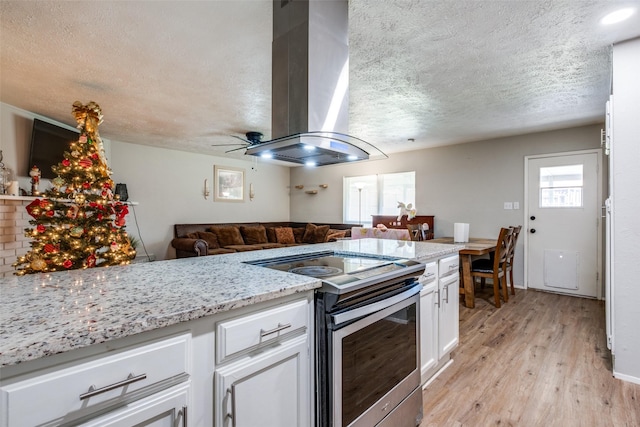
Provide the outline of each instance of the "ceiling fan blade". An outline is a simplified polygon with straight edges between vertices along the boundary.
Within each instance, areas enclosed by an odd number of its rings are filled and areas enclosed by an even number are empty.
[[[248,146],[243,146],[245,147],[242,147],[225,151],[225,153],[229,153],[244,149],[248,148],[246,147]]]

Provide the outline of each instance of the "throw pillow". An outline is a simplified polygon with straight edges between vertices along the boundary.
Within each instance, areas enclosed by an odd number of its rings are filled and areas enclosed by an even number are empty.
[[[305,231],[305,228],[303,227],[295,227],[294,229],[293,227],[293,232],[295,240],[295,243],[303,243],[303,239]]]
[[[196,233],[198,238],[206,241],[209,249],[216,249],[220,248],[218,240],[216,234],[209,232],[202,232],[200,231]]]
[[[290,227],[280,227],[275,229],[277,243],[288,244],[295,244],[295,238],[293,233],[293,229]]]
[[[275,232],[275,227],[268,227],[266,228],[266,232],[267,238],[269,243],[277,243],[277,240]]]
[[[186,234],[186,237],[192,239],[198,239],[199,237],[198,238],[198,233],[196,232],[192,232],[194,233],[190,233]]]
[[[319,226],[310,223],[306,225],[303,241],[305,243],[321,243],[325,242],[326,236],[330,228],[330,225]]]
[[[261,225],[257,226],[240,226],[240,231],[244,240],[244,242],[248,245],[267,243],[268,241],[265,227]]]
[[[326,240],[327,242],[332,241],[337,241],[337,239],[341,239],[346,237],[346,231],[343,230],[339,231],[335,230],[331,230],[329,231],[331,232],[327,233]]]
[[[232,246],[233,245],[244,245],[244,241],[240,232],[239,228],[235,226],[216,226],[209,229],[212,232],[216,234],[220,247]]]

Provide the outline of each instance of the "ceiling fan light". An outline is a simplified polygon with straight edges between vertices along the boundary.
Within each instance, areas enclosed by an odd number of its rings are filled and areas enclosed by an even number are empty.
[[[260,157],[266,159],[271,159],[273,158],[273,154],[270,152],[265,152],[261,153]]]
[[[305,164],[305,166],[312,167],[314,167],[318,164],[314,161],[306,161]]]
[[[627,19],[633,15],[635,11],[633,8],[624,8],[610,13],[603,17],[600,22],[603,25],[609,25],[617,23],[623,21]]]

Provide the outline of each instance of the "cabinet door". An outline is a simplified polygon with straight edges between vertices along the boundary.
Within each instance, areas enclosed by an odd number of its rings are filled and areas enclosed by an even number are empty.
[[[169,390],[157,393],[149,397],[128,405],[125,407],[81,424],[82,427],[129,427],[134,426],[157,427],[187,427],[187,399],[188,385],[182,385]]]
[[[454,349],[458,345],[459,329],[459,306],[458,302],[459,298],[459,274],[456,273],[445,277],[439,280],[440,294],[440,306],[438,328],[438,354],[439,358],[443,357]]]
[[[262,353],[244,358],[227,366],[218,369],[215,374],[216,388],[216,426],[255,427],[309,426],[311,420],[310,403],[311,399],[310,370],[307,336],[305,335],[285,342],[272,349],[267,349]]]
[[[430,375],[430,371],[438,364],[438,283],[435,279],[431,284],[425,285],[421,292],[420,299],[420,330],[421,372],[422,384],[426,381]]]

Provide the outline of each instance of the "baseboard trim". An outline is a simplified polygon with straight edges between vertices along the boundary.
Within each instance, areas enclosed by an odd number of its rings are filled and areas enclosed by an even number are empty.
[[[613,374],[614,378],[640,385],[640,378],[624,374],[614,371]]]

